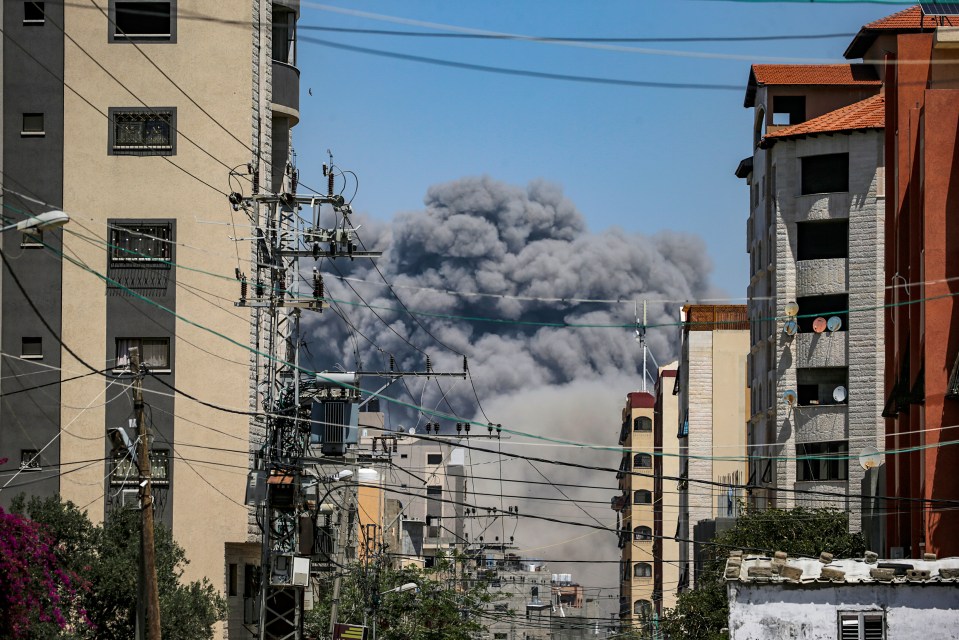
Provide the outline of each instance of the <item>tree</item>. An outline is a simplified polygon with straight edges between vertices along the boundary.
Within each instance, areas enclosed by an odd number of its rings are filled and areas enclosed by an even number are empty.
[[[705,640],[716,640],[726,637],[720,631],[728,625],[728,602],[724,580],[724,565],[729,551],[734,549],[783,551],[792,556],[807,556],[818,557],[822,551],[828,551],[836,557],[861,557],[865,550],[865,541],[861,533],[848,533],[848,515],[844,512],[826,509],[806,509],[802,507],[788,510],[774,509],[747,511],[738,518],[734,527],[718,536],[706,549],[707,558],[695,589],[681,594],[675,607],[666,611],[662,619],[662,628],[668,638],[693,638]]]
[[[76,574],[66,568],[62,560],[54,551],[55,542],[40,525],[16,513],[7,513],[0,507],[0,638],[38,638],[47,637],[69,627],[80,627],[88,624],[81,604],[83,584]]]
[[[486,630],[477,613],[492,599],[486,582],[457,579],[454,567],[458,567],[460,577],[466,561],[464,557],[449,559],[439,555],[433,567],[426,569],[412,567],[393,569],[383,565],[363,566],[356,563],[344,569],[338,619],[355,624],[377,625],[377,640],[470,640]],[[320,598],[306,617],[306,638],[328,638],[331,610],[332,582],[331,578],[319,585]],[[418,585],[420,593],[408,592],[382,593],[412,582]]]
[[[71,502],[62,502],[58,496],[44,499],[34,497],[27,501],[21,496],[14,501],[13,509],[28,516],[42,526],[54,542],[53,549],[59,561],[84,580],[88,587],[80,596],[80,605],[87,613],[92,629],[74,631],[71,635],[51,635],[47,637],[107,640],[125,640],[134,636],[140,547],[140,519],[138,511],[122,509],[111,512],[103,526],[96,526]],[[175,542],[169,529],[158,522],[155,529],[156,559],[161,611],[161,634],[167,640],[188,640],[213,637],[213,625],[225,614],[225,601],[208,579],[186,584],[182,582],[183,568],[188,562],[183,549]]]

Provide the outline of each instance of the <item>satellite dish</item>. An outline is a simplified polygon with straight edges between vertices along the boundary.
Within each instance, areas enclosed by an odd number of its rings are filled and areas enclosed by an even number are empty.
[[[858,458],[860,466],[865,470],[867,470],[878,467],[882,462],[882,456],[874,446],[865,446]]]
[[[787,302],[784,309],[787,316],[794,317],[798,315],[799,309],[799,305],[795,302]]]
[[[822,333],[826,330],[827,326],[827,322],[825,318],[821,317],[816,317],[813,322],[813,331],[816,333]]]
[[[411,427],[408,429],[408,433],[411,435],[415,435],[416,433],[416,429],[415,427]]]
[[[827,328],[829,332],[834,332],[841,328],[842,324],[841,319],[837,316],[831,316],[827,321]]]
[[[786,390],[783,394],[782,399],[784,403],[790,406],[795,406],[798,401],[798,396],[795,390]]]
[[[835,388],[833,392],[833,398],[836,403],[842,403],[846,401],[847,395],[847,391],[845,387],[840,385]]]
[[[798,331],[798,323],[794,320],[787,320],[784,324],[783,329],[783,333],[789,336],[794,336]]]

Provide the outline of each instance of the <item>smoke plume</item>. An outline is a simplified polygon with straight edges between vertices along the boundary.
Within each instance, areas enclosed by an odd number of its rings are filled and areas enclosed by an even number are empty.
[[[535,435],[616,447],[625,395],[641,387],[642,354],[631,327],[605,328],[601,325],[627,325],[635,321],[635,301],[649,300],[648,325],[676,323],[680,301],[700,299],[710,294],[710,264],[701,238],[669,231],[647,236],[615,229],[591,232],[577,208],[556,185],[537,180],[522,188],[484,177],[462,179],[429,188],[423,210],[399,214],[388,224],[365,219],[360,232],[365,248],[385,251],[375,264],[409,310],[429,315],[412,315],[404,310],[368,260],[327,262],[316,265],[326,276],[327,296],[356,304],[337,303],[343,322],[328,312],[305,321],[309,351],[317,369],[388,369],[391,353],[397,369],[423,371],[428,354],[433,371],[462,371],[464,353],[482,409],[469,382],[451,378],[410,378],[395,384],[384,393],[409,403]],[[471,490],[498,495],[471,497],[469,501],[491,506],[516,505],[520,512],[616,528],[616,515],[609,507],[609,498],[618,492],[614,474],[503,458],[472,452],[473,475],[528,482],[474,481]],[[485,534],[487,541],[514,535],[517,548],[527,557],[550,560],[550,572],[569,573],[586,587],[617,587],[617,564],[561,564],[560,559],[617,559],[614,534],[520,517],[491,523]],[[470,444],[553,460],[616,468],[621,457],[615,452],[552,445],[515,434],[499,441],[472,439]],[[652,356],[662,365],[676,357],[677,328],[650,328],[647,337]],[[423,428],[428,417],[381,402],[393,429]],[[621,300],[617,303],[552,301],[546,299]],[[503,494],[558,499],[550,501],[498,497]],[[473,522],[471,540],[489,523]],[[588,325],[580,328],[555,327],[557,323]],[[566,500],[560,492],[579,502],[581,509]],[[555,489],[544,482],[574,485]],[[605,492],[582,485],[609,487]]]

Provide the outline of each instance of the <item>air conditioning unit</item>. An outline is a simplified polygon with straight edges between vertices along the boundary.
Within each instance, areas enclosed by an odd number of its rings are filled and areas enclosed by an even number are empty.
[[[345,455],[348,445],[356,445],[358,441],[358,404],[348,400],[330,399],[316,400],[312,403],[311,414],[311,444],[320,445],[322,454],[328,456],[341,456]]]
[[[120,500],[119,503],[121,508],[130,509],[140,509],[139,488],[131,488],[129,489],[122,489],[119,496]]]

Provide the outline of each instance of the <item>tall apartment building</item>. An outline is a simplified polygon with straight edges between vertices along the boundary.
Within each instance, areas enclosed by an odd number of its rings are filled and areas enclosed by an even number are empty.
[[[746,305],[686,305],[681,310],[681,353],[675,391],[678,398],[678,437],[680,456],[679,523],[678,527],[680,575],[678,589],[682,590],[694,584],[696,549],[692,541],[696,539],[697,525],[718,518],[730,518],[738,515],[739,502],[745,498],[741,488],[746,483],[746,443],[748,390],[746,372],[746,359],[751,347]]]
[[[620,588],[620,624],[636,629],[653,630],[662,611],[675,603],[675,585],[678,581],[678,545],[674,539],[677,517],[674,500],[668,499],[675,481],[663,479],[679,477],[678,448],[670,432],[677,419],[676,402],[671,392],[677,369],[674,363],[661,368],[653,393],[635,392],[627,394],[626,406],[622,409],[622,425],[618,442],[624,450],[617,477],[621,494],[612,499],[611,506],[617,513],[621,555],[619,580]]]
[[[3,81],[2,176],[4,214],[9,221],[23,219],[28,213],[60,208],[72,216],[66,229],[33,234],[5,233],[0,322],[2,330],[0,429],[0,475],[21,472],[0,494],[3,506],[21,491],[44,497],[58,493],[86,509],[95,522],[113,509],[136,505],[136,470],[112,453],[106,430],[130,425],[129,349],[137,347],[150,374],[143,382],[150,428],[156,516],[171,527],[190,560],[185,578],[208,578],[229,598],[232,616],[242,605],[243,585],[251,582],[254,562],[241,559],[251,534],[243,490],[252,430],[245,412],[250,406],[251,358],[241,346],[251,343],[250,315],[232,304],[240,289],[207,273],[231,278],[237,269],[250,273],[251,243],[242,239],[250,222],[227,202],[228,191],[252,192],[255,179],[262,192],[280,191],[288,168],[289,130],[298,121],[298,76],[294,55],[298,0],[231,2],[224,0],[105,0],[100,4],[6,0],[3,4]],[[250,637],[233,616],[229,637]]]
[[[880,548],[880,528],[872,516],[875,503],[859,496],[879,494],[877,471],[866,473],[856,460],[861,452],[882,447],[883,363],[883,218],[885,193],[883,128],[885,107],[876,70],[869,64],[752,66],[744,106],[755,110],[754,154],[741,162],[735,174],[749,184],[750,204],[747,235],[751,280],[748,288],[750,329],[749,384],[752,391],[748,435],[750,458],[748,481],[754,505],[788,508],[797,505],[826,506],[850,512],[850,528],[867,532],[871,548]]]

